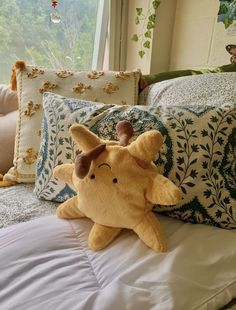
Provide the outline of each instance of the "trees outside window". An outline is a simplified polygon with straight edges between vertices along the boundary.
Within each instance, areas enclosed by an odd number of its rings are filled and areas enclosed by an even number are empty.
[[[11,72],[11,68],[16,60],[24,60],[27,64],[37,65],[50,68],[80,70],[86,70],[91,69],[94,46],[94,39],[97,22],[97,13],[99,4],[99,0],[58,0],[57,10],[61,16],[61,22],[57,24],[50,22],[50,13],[52,9],[50,0],[9,0],[0,2],[0,83],[8,83]]]

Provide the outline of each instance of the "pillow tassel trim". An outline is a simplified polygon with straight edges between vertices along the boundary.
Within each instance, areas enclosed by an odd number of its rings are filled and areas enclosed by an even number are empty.
[[[7,187],[12,186],[16,184],[16,182],[8,181],[3,181],[3,176],[0,172],[0,188],[3,187]]]
[[[12,69],[12,73],[10,81],[11,88],[14,92],[15,91],[17,90],[17,86],[16,71],[18,69],[22,71],[26,69],[26,65],[24,61],[16,61],[16,62],[13,67]]]

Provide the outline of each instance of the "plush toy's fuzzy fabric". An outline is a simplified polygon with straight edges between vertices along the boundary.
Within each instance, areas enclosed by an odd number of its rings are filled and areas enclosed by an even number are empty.
[[[81,125],[73,125],[70,129],[70,133],[83,153],[77,157],[75,164],[65,164],[58,166],[54,169],[54,176],[73,186],[78,191],[78,195],[68,200],[59,206],[57,210],[58,217],[69,219],[86,217],[91,219],[94,223],[88,239],[89,247],[94,250],[100,250],[107,246],[120,232],[122,228],[132,229],[147,246],[151,247],[154,251],[161,252],[166,250],[166,242],[159,223],[152,211],[153,204],[169,205],[178,203],[181,198],[180,190],[168,179],[158,173],[158,168],[154,165],[153,161],[163,142],[161,134],[155,130],[148,131],[139,136],[135,141],[128,145],[128,141],[132,135],[132,126],[124,121],[116,127],[121,144],[117,141],[106,141],[101,139]]]

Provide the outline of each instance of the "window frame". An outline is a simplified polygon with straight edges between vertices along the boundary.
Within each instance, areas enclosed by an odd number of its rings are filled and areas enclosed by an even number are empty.
[[[105,0],[99,0],[97,13],[96,26],[94,41],[94,45],[92,61],[92,70],[99,70],[103,69],[104,58],[106,45],[107,34],[108,30],[109,16],[109,1]]]

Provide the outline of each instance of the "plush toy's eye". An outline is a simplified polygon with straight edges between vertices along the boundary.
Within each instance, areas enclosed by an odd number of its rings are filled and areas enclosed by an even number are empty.
[[[116,179],[115,177],[112,181],[113,183],[117,183],[118,181],[117,177]]]
[[[95,175],[93,173],[90,177],[90,179],[95,179]]]

